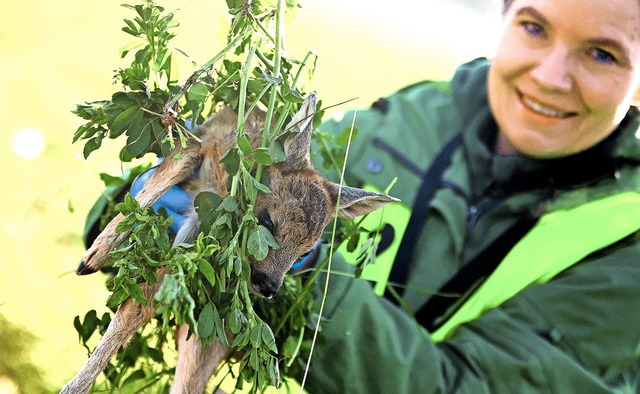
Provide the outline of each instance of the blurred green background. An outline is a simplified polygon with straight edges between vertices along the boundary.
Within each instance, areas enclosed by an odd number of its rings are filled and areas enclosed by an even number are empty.
[[[109,141],[86,161],[82,157],[82,144],[71,145],[71,137],[82,121],[70,112],[76,102],[109,98],[113,90],[113,70],[125,63],[119,58],[119,49],[131,41],[121,30],[123,17],[131,17],[130,11],[120,6],[123,0],[97,1],[74,0],[50,1],[24,0],[0,3],[0,143],[8,149],[1,155],[0,256],[0,359],[11,353],[19,358],[7,362],[16,369],[40,374],[43,385],[51,390],[58,390],[86,361],[86,352],[80,345],[72,323],[75,316],[97,308],[99,315],[105,310],[106,292],[102,274],[78,278],[73,272],[84,250],[81,238],[86,213],[102,190],[100,172],[119,174],[123,167],[116,156],[122,141]],[[449,78],[458,64],[478,56],[490,56],[499,27],[499,4],[494,1],[364,0],[302,0],[303,8],[287,18],[286,34],[290,55],[301,60],[309,49],[319,53],[318,67],[312,86],[326,106],[357,97],[348,107],[365,107],[378,98],[419,80]],[[158,1],[169,10],[177,9],[176,18],[180,23],[173,45],[185,51],[200,65],[222,48],[229,21],[224,0]],[[18,392],[10,371],[0,369],[0,394]],[[180,68],[181,79],[186,79],[193,69],[186,61]],[[34,369],[20,365],[22,361],[33,364]],[[15,338],[13,342],[2,341],[3,337]],[[34,392],[23,386],[21,392]],[[21,349],[21,342],[32,344]]]

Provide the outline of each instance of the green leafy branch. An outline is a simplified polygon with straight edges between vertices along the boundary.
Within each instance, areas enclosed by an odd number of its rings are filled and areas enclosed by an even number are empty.
[[[257,314],[247,288],[250,271],[246,256],[264,259],[269,249],[278,247],[269,231],[258,224],[253,214],[252,207],[258,192],[269,193],[269,188],[260,182],[262,168],[285,158],[278,139],[283,133],[283,125],[303,99],[298,87],[306,72],[313,72],[315,55],[308,53],[302,63],[286,56],[281,49],[283,2],[278,0],[274,6],[258,1],[228,1],[229,11],[233,16],[227,45],[209,61],[200,67],[180,86],[174,62],[175,51],[186,57],[185,51],[170,48],[170,41],[175,35],[172,31],[177,25],[172,14],[150,0],[138,5],[124,5],[136,15],[124,21],[123,31],[136,40],[122,50],[121,57],[132,59],[129,66],[116,71],[115,80],[122,88],[109,99],[78,104],[73,112],[86,121],[74,134],[73,142],[84,141],[84,157],[99,149],[105,138],[126,138],[119,155],[123,162],[152,153],[163,157],[192,137],[183,122],[187,118],[195,125],[204,121],[204,115],[224,105],[233,107],[239,114],[238,143],[224,156],[223,163],[231,178],[230,193],[224,198],[213,193],[200,193],[194,201],[201,223],[199,235],[193,243],[172,249],[167,230],[172,220],[151,210],[141,210],[135,199],[128,195],[115,209],[128,217],[119,226],[120,231],[131,230],[130,241],[112,254],[117,273],[106,284],[111,293],[107,305],[113,309],[129,297],[142,304],[146,303],[141,286],[158,284],[158,269],[168,269],[154,300],[158,317],[157,338],[158,348],[164,346],[167,333],[173,325],[188,322],[205,343],[218,339],[245,353],[240,363],[242,381],[253,382],[253,391],[280,384],[280,345],[291,337],[283,328],[276,333],[271,330],[273,312]],[[113,388],[129,384],[155,384],[157,373],[170,371],[163,359],[141,343],[151,337],[141,335],[139,344],[120,350],[117,362],[151,354],[146,368],[129,371],[137,363],[113,364],[106,375]],[[248,114],[259,104],[267,109],[267,119],[262,146],[253,150],[243,130]],[[84,345],[99,327],[105,327],[108,319],[88,313],[82,323],[78,317],[74,323]],[[296,338],[303,338],[312,303],[306,302],[306,311],[298,306],[292,317]],[[302,285],[298,279],[287,279],[281,294],[284,300],[295,300]],[[233,335],[232,344],[227,343],[227,330]],[[289,9],[297,6],[296,2],[288,1]]]
[[[261,176],[264,167],[285,160],[281,142],[286,122],[303,100],[305,81],[315,70],[315,54],[308,52],[302,61],[287,56],[283,46],[283,13],[298,6],[296,1],[226,0],[232,18],[226,45],[180,84],[175,64],[177,55],[189,58],[184,51],[170,46],[177,24],[172,13],[150,0],[138,5],[123,5],[135,15],[124,21],[123,31],[135,40],[121,51],[121,56],[131,60],[130,65],[116,70],[115,79],[120,88],[110,99],[79,103],[73,112],[85,121],[74,134],[73,142],[84,141],[84,158],[100,148],[104,138],[125,140],[118,157],[125,162],[150,154],[165,157],[194,137],[185,123],[201,124],[208,113],[228,105],[238,113],[238,143],[223,156],[222,163],[230,177],[229,193],[224,196],[202,191],[193,201],[200,220],[199,235],[190,243],[172,248],[167,230],[173,219],[149,209],[142,210],[135,199],[128,194],[118,205],[107,204],[106,218],[112,216],[114,209],[126,216],[118,230],[131,232],[128,242],[112,253],[115,273],[106,284],[111,293],[107,305],[113,310],[128,298],[144,305],[143,286],[157,284],[159,288],[153,300],[157,315],[156,321],[135,336],[130,345],[121,350],[105,372],[107,390],[163,391],[173,370],[163,357],[170,345],[166,338],[176,325],[187,323],[205,344],[217,340],[237,350],[240,356],[238,386],[249,381],[252,391],[262,391],[268,386],[279,386],[283,376],[299,375],[312,343],[313,332],[319,319],[312,299],[308,296],[315,286],[313,278],[303,283],[300,275],[286,276],[275,303],[251,298],[247,285],[250,275],[249,256],[262,261],[271,248],[279,247],[270,232],[258,223],[252,210],[258,193],[270,193]],[[314,133],[314,143],[326,169],[341,170],[351,130],[346,130],[335,140],[328,134]],[[103,334],[110,320],[109,313],[99,317],[91,310],[82,320],[78,316],[74,323],[82,344],[90,351],[89,341],[94,333]],[[245,121],[256,107],[265,108],[267,115],[261,146],[253,149],[244,130]],[[346,221],[336,237],[336,244],[345,239],[356,239],[362,232],[355,223]],[[322,111],[317,111],[314,122],[321,122]],[[180,160],[179,152],[166,160]],[[104,180],[114,184],[114,177],[104,176]],[[166,273],[160,282],[159,269]]]

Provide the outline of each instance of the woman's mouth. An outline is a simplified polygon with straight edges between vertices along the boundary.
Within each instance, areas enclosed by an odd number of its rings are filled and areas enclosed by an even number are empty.
[[[541,103],[525,95],[520,92],[518,92],[519,99],[525,107],[535,113],[543,116],[552,118],[563,119],[571,117],[577,115],[577,112],[569,111],[564,111]]]

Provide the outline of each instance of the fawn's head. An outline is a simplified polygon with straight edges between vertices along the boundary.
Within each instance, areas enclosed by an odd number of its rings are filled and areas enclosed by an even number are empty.
[[[261,261],[251,260],[251,275],[250,288],[268,299],[277,293],[282,284],[284,276],[300,257],[311,251],[319,240],[325,227],[337,211],[338,217],[353,218],[371,212],[390,202],[400,201],[392,197],[360,189],[342,186],[324,179],[314,170],[310,160],[310,145],[316,102],[316,95],[310,95],[286,128],[292,130],[284,145],[286,161],[269,166],[270,185],[271,193],[262,193],[257,198],[254,209],[258,222],[269,230],[280,246],[276,249],[270,249],[265,259]]]

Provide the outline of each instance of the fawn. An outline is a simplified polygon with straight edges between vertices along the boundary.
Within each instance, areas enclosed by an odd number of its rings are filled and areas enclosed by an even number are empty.
[[[284,143],[285,161],[268,167],[270,193],[260,193],[256,200],[254,210],[259,223],[269,229],[280,246],[277,250],[270,249],[266,258],[260,262],[250,257],[251,274],[248,286],[256,294],[269,298],[276,294],[282,284],[284,276],[298,258],[313,249],[337,208],[338,217],[353,218],[371,212],[390,202],[400,201],[387,195],[339,185],[322,178],[314,169],[310,161],[310,145],[316,102],[315,94],[310,94],[286,128],[292,130]],[[186,148],[181,150],[182,160],[164,160],[136,197],[143,210],[151,206],[170,188],[189,177],[199,168],[198,178],[189,182],[188,189],[195,195],[202,190],[210,190],[222,196],[226,194],[227,173],[220,161],[225,152],[236,143],[237,114],[229,108],[225,108],[208,118],[196,131],[202,142],[190,139]],[[103,337],[81,371],[62,389],[61,393],[84,393],[88,391],[109,360],[121,346],[125,345],[131,336],[154,316],[153,297],[168,269],[163,267],[158,274],[159,280],[155,286],[142,285],[148,306],[143,306],[129,298],[121,304]],[[203,348],[197,335],[188,336],[189,328],[185,323],[175,331],[179,357],[171,393],[199,393],[204,391],[217,366],[232,352],[218,340]],[[85,253],[77,270],[77,274],[87,274],[99,270],[107,260],[109,255],[129,234],[115,232],[117,225],[124,217],[120,214],[111,221]],[[249,115],[245,127],[254,148],[260,143],[264,126],[264,112],[255,109]],[[194,211],[184,223],[175,238],[174,245],[193,239],[198,231],[197,215]]]

